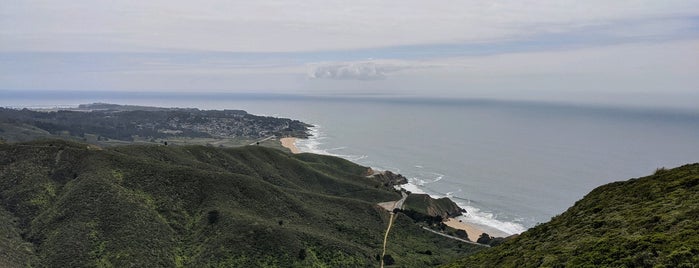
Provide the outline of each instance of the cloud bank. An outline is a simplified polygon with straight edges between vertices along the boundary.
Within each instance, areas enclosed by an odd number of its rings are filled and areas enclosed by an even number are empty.
[[[374,60],[370,61],[340,62],[328,62],[308,64],[308,78],[313,79],[353,80],[363,80],[367,81],[376,80],[383,80],[389,77],[393,73],[408,69],[429,68],[434,66],[417,61],[405,61],[391,60],[377,61]]]
[[[379,63],[371,61],[365,62],[328,63],[312,64],[307,77],[313,79],[355,80],[385,80],[390,73],[410,68],[410,66],[392,63]]]

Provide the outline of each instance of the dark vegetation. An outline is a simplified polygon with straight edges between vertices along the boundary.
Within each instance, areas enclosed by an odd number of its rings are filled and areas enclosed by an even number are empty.
[[[442,222],[445,219],[438,215],[436,216],[431,216],[424,213],[419,212],[412,209],[396,209],[395,208],[394,213],[401,213],[407,216],[412,219],[416,222],[420,222],[425,223],[429,225],[435,225],[442,226]]]
[[[493,237],[486,233],[482,233],[478,238],[476,241],[478,243],[488,245],[492,247],[496,246],[501,244],[508,239],[511,239],[517,236],[511,236],[506,238],[500,237]]]
[[[9,141],[27,141],[40,137],[72,137],[79,140],[100,144],[104,141],[113,140],[130,142],[137,138],[141,140],[150,141],[175,137],[202,138],[242,138],[255,139],[275,135],[279,137],[288,136],[306,138],[309,125],[296,120],[252,115],[242,110],[209,110],[131,106],[125,106],[110,104],[92,104],[90,105],[81,105],[78,109],[54,111],[40,111],[0,108],[0,135]]]
[[[699,263],[699,164],[692,164],[673,169],[660,169],[653,175],[647,177],[612,183],[596,188],[564,213],[554,218],[548,223],[541,224],[498,246],[468,257],[446,267],[696,267]]]
[[[367,168],[339,158],[309,154],[293,155],[277,150],[255,146],[224,149],[201,146],[177,146],[137,145],[102,148],[57,139],[13,144],[0,144],[0,267],[36,266],[41,267],[301,267],[376,267],[389,214],[377,206],[377,202],[401,199],[396,191],[375,187],[377,180],[365,177]],[[398,214],[390,233],[388,251],[396,266],[419,267],[439,265],[481,249],[424,231],[404,214]]]

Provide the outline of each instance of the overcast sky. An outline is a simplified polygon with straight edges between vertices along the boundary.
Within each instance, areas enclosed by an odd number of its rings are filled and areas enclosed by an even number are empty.
[[[699,3],[695,0],[611,1],[607,0],[509,1],[480,0],[468,1],[329,1],[234,1],[126,0],[116,1],[82,0],[59,1],[4,0],[0,6],[0,90],[178,91],[292,93],[319,95],[352,94],[573,101],[690,107],[699,101]]]

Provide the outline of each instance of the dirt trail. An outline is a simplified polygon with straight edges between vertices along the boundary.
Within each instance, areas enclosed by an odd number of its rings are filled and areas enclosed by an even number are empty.
[[[381,263],[380,267],[383,268],[384,266],[384,257],[386,253],[386,251],[387,239],[392,225],[394,218],[394,213],[392,212],[391,211],[390,216],[389,223],[385,233],[383,244],[383,251],[381,257]]]
[[[262,139],[255,142],[253,142],[250,144],[249,144],[250,146],[254,145],[258,145],[257,144],[273,138],[275,138],[277,137],[273,135]]]
[[[442,233],[439,232],[426,227],[422,227],[422,229],[426,230],[441,236],[456,240],[466,243],[474,245],[476,245],[484,247],[491,247],[488,245],[482,244],[475,242],[467,240],[453,236]]]
[[[383,207],[388,211],[389,211],[390,215],[389,223],[386,230],[383,242],[383,251],[381,257],[381,267],[384,267],[384,257],[386,253],[386,249],[388,236],[393,222],[395,214],[394,214],[393,210],[397,208],[402,210],[403,204],[408,196],[408,193],[401,191],[402,198],[400,200],[380,203],[378,204]]]

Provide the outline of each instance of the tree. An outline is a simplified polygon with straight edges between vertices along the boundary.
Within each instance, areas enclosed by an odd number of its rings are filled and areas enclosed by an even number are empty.
[[[467,239],[470,240],[466,231],[459,229],[460,230],[456,230],[455,235],[456,236],[463,239]]]
[[[477,238],[477,243],[484,244],[489,244],[491,242],[492,238],[489,234],[485,233],[482,233],[478,239]]]
[[[395,262],[394,258],[389,254],[385,254],[387,255],[384,255],[383,259],[384,265],[393,265]]]
[[[220,216],[219,212],[216,210],[211,210],[213,211],[209,211],[207,216],[209,224],[214,224],[219,220]]]

